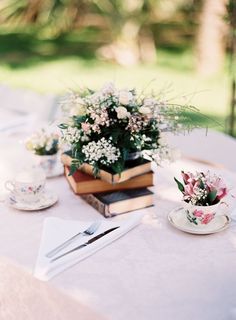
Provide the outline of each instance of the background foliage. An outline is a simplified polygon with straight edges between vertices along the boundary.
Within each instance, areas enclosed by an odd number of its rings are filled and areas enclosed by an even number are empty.
[[[27,87],[40,91],[62,93],[69,87],[84,85],[97,88],[104,81],[113,80],[121,86],[135,86],[142,88],[151,82],[149,87],[168,92],[171,97],[177,96],[183,99],[188,99],[206,113],[221,121],[222,129],[229,124],[228,117],[230,111],[231,89],[234,76],[228,77],[229,64],[228,53],[232,54],[235,31],[234,0],[215,0],[0,0],[0,82],[12,85]]]

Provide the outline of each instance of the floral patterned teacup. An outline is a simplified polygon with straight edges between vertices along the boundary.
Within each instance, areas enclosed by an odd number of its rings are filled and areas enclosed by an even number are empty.
[[[53,173],[53,172],[58,160],[58,154],[54,154],[52,155],[34,155],[34,158],[36,165],[40,167],[45,172],[46,176],[46,177],[50,177]]]
[[[5,186],[7,190],[11,192],[11,197],[14,198],[14,201],[19,201],[29,203],[31,203],[39,201],[42,194],[44,190],[45,184],[45,174],[41,171],[43,170],[30,170],[28,171],[23,171],[17,174],[15,178],[13,180],[9,180],[5,182]]]
[[[219,212],[219,206],[224,203],[220,202],[214,205],[208,206],[199,206],[193,205],[184,201],[183,200],[183,204],[185,211],[186,217],[190,223],[198,227],[202,227],[207,225],[213,221],[215,217]]]

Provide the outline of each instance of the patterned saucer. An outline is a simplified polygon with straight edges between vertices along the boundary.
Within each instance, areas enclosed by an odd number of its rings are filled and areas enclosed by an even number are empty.
[[[231,220],[228,215],[219,215],[214,218],[209,224],[202,226],[195,226],[194,224],[190,223],[186,217],[184,210],[184,208],[180,207],[182,208],[177,208],[171,211],[168,215],[168,219],[172,226],[182,231],[193,234],[204,235],[216,233],[225,230],[229,225]]]
[[[21,200],[16,196],[12,194],[9,194],[6,200],[6,203],[11,207],[19,210],[28,211],[36,211],[40,210],[45,209],[53,205],[58,201],[58,197],[54,192],[50,191],[46,190],[48,191],[45,191],[37,202],[30,203],[24,202]]]

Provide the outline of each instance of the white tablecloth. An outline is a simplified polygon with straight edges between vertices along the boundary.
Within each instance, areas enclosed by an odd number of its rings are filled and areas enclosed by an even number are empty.
[[[167,215],[170,210],[178,206],[181,196],[177,190],[173,177],[180,173],[180,169],[199,169],[205,167],[200,164],[184,160],[180,160],[164,168],[155,168],[155,207],[142,210],[145,215],[141,224],[136,228],[120,239],[83,261],[50,280],[50,285],[63,291],[68,297],[72,297],[99,314],[111,320],[121,320],[126,319],[133,320],[200,320],[226,320],[236,319],[236,224],[232,223],[229,229],[221,233],[205,236],[196,236],[184,233],[173,228],[167,221]],[[45,217],[53,216],[66,219],[81,220],[105,219],[80,198],[72,193],[64,177],[47,180],[47,187],[55,191],[59,197],[59,202],[54,206],[46,210],[33,213],[22,212],[9,208],[2,202],[0,206],[0,256],[7,257],[16,265],[22,266],[30,275],[33,271],[40,243],[42,227]],[[0,142],[1,148],[5,146],[8,151],[5,155],[1,154],[0,167],[2,174],[1,182],[14,172],[17,162],[16,157],[12,160],[12,155],[17,151],[18,164],[23,165],[25,159],[23,148],[8,144],[11,138]],[[222,153],[226,163],[230,158],[233,164],[235,155],[232,151],[236,144],[233,139],[228,150],[228,137],[225,136],[225,143],[221,142]],[[236,173],[226,170],[218,169],[232,186],[236,186]],[[180,145],[184,138],[173,138],[180,148],[185,152],[186,145]],[[197,148],[199,143],[193,133],[192,144]],[[198,159],[204,158],[204,153],[198,152]],[[221,162],[219,158],[214,162]]]

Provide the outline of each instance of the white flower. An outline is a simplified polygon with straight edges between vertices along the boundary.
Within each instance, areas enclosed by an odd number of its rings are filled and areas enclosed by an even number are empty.
[[[126,108],[121,106],[115,109],[117,113],[117,118],[120,119],[124,119],[130,116],[130,112],[128,112]]]
[[[60,102],[63,111],[66,116],[75,116],[73,115],[81,116],[86,114],[86,103],[84,99],[76,92],[70,91],[70,93],[64,97],[64,99]]]
[[[83,146],[82,151],[85,155],[85,162],[92,164],[98,161],[99,161],[103,164],[107,165],[113,163],[117,161],[120,155],[120,151],[114,146],[113,146],[109,140],[107,140],[103,137],[102,139],[96,142],[94,141],[89,142],[88,144]]]
[[[38,131],[34,133],[25,141],[25,145],[27,149],[36,153],[40,151],[40,153],[45,154],[52,151],[55,147],[55,152],[57,152],[59,136],[55,133],[45,132],[47,131],[43,128]]]
[[[103,86],[101,91],[102,91],[103,94],[108,95],[112,95],[114,94],[116,90],[113,82],[109,82],[107,83]]]
[[[83,106],[77,106],[79,105],[75,106],[70,110],[70,116],[82,116],[86,114],[86,108]]]
[[[123,105],[128,105],[133,99],[133,95],[130,91],[126,90],[122,90],[120,91],[119,92],[119,103]]]
[[[74,105],[71,107],[70,112],[70,116],[81,116],[86,115],[86,107],[84,101],[79,97],[77,97]]]
[[[145,106],[141,106],[139,109],[139,112],[142,114],[146,114],[144,115],[149,114],[151,113],[151,109],[149,107]]]
[[[147,107],[151,107],[156,105],[157,103],[157,101],[153,98],[145,98],[143,102],[144,106]]]
[[[69,127],[63,131],[62,141],[63,141],[71,145],[79,141],[81,137],[81,132],[78,128],[74,127]]]
[[[100,99],[101,101],[102,99],[102,94],[100,92],[96,92],[92,94],[93,95],[88,96],[85,98],[87,103],[87,104],[92,105],[94,109],[99,108]]]

